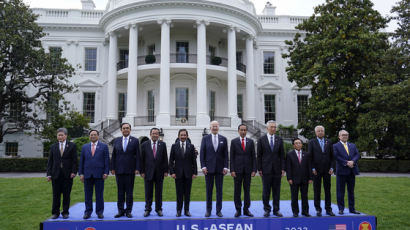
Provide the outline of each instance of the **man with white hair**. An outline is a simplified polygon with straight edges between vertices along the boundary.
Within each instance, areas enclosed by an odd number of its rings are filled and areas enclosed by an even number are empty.
[[[313,177],[314,197],[314,205],[316,210],[317,216],[322,216],[321,199],[321,192],[322,178],[325,195],[325,209],[327,215],[334,216],[331,206],[331,176],[333,173],[333,167],[334,162],[333,157],[333,150],[332,143],[329,139],[325,138],[325,130],[323,126],[319,125],[315,127],[315,131],[316,137],[310,140],[308,144],[308,151],[311,157],[311,161]]]
[[[272,207],[269,205],[270,191],[272,191],[273,201],[273,214],[278,217],[284,216],[279,212],[280,196],[281,177],[285,175],[285,155],[284,151],[283,140],[279,136],[275,135],[276,131],[276,122],[272,120],[267,122],[267,134],[259,138],[257,145],[257,165],[259,173],[262,178],[263,186],[263,194],[262,196],[264,208],[264,217],[268,217],[270,213]]]
[[[355,210],[354,192],[355,180],[355,176],[359,174],[359,171],[357,163],[360,158],[360,156],[355,144],[346,142],[348,141],[349,133],[345,130],[341,130],[339,133],[339,142],[333,145],[334,156],[336,160],[336,187],[337,202],[339,210],[339,214],[343,216],[345,207],[344,202],[345,188],[347,183],[348,198],[349,208],[349,212],[355,214],[359,214],[361,213]]]

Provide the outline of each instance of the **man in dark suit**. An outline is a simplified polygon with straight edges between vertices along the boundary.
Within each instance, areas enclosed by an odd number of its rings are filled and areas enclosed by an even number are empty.
[[[63,208],[62,215],[65,220],[69,217],[70,195],[73,183],[73,179],[77,173],[77,152],[75,144],[67,141],[67,129],[63,128],[59,128],[57,131],[57,138],[58,142],[52,145],[50,148],[47,167],[47,181],[52,181],[53,200],[52,205],[52,219],[57,219],[60,215],[61,193],[63,196]]]
[[[330,140],[324,137],[325,133],[325,130],[323,126],[316,126],[315,129],[316,138],[310,139],[308,146],[308,151],[311,157],[312,161],[312,166],[314,193],[314,205],[316,210],[317,216],[322,216],[322,209],[320,205],[321,199],[321,192],[322,178],[325,195],[325,206],[326,214],[332,216],[336,215],[332,212],[331,203],[331,176],[333,173],[333,148],[332,144]]]
[[[162,207],[162,197],[163,183],[164,177],[168,176],[168,161],[166,144],[159,139],[159,128],[152,128],[150,131],[151,140],[143,143],[141,147],[141,175],[144,179],[145,191],[145,198],[146,202],[144,216],[145,217],[149,216],[152,210],[153,190],[155,184],[155,210],[159,216],[163,216]]]
[[[288,151],[286,159],[286,169],[287,179],[290,186],[291,194],[291,206],[293,214],[293,217],[298,217],[299,212],[298,199],[299,189],[301,193],[302,205],[302,216],[310,217],[309,211],[308,198],[308,187],[312,182],[311,160],[309,154],[302,150],[302,142],[299,138],[293,139],[294,150]]]
[[[107,145],[99,141],[99,132],[96,130],[91,130],[89,133],[89,138],[91,142],[83,145],[80,158],[80,169],[79,167],[80,180],[84,183],[85,201],[85,210],[84,214],[83,219],[89,219],[93,210],[92,204],[93,202],[93,191],[95,186],[96,206],[96,213],[98,218],[100,219],[104,218],[103,214],[104,210],[104,201],[103,197],[104,189],[104,180],[108,177],[109,171],[109,151]]]
[[[169,166],[171,177],[175,179],[177,202],[177,212],[176,216],[180,218],[181,214],[183,205],[184,202],[184,215],[190,217],[191,215],[189,211],[190,195],[191,193],[192,179],[196,178],[197,174],[197,164],[196,160],[195,147],[191,143],[187,141],[188,133],[187,129],[180,129],[178,133],[178,141],[172,145],[171,149],[169,162]]]
[[[139,174],[140,166],[140,152],[139,143],[138,139],[130,135],[131,129],[131,125],[128,123],[122,123],[120,127],[123,136],[116,138],[113,143],[113,149],[111,163],[111,170],[112,174],[116,176],[117,188],[117,203],[118,213],[113,217],[118,218],[125,215],[129,218],[132,218],[133,194],[135,175]],[[125,196],[126,198],[126,208],[124,211],[124,206]]]
[[[244,123],[238,126],[238,132],[240,136],[236,138],[231,141],[230,150],[230,166],[231,176],[234,177],[234,198],[235,206],[236,210],[235,217],[239,217],[241,214],[241,209],[242,205],[241,198],[241,189],[243,184],[244,192],[244,203],[243,214],[250,217],[253,217],[253,214],[249,211],[250,203],[250,191],[251,177],[254,177],[256,173],[256,158],[254,141],[251,139],[246,137],[247,131],[247,127]]]
[[[205,176],[206,186],[206,210],[205,217],[209,217],[211,213],[212,207],[212,197],[214,182],[215,180],[216,188],[216,214],[219,218],[223,216],[221,211],[222,207],[222,198],[223,180],[223,176],[227,174],[228,170],[228,154],[227,139],[223,136],[218,134],[219,128],[219,123],[216,121],[212,121],[210,124],[211,134],[204,136],[202,139],[200,150],[200,157],[201,167],[203,172]]]
[[[354,143],[347,143],[349,135],[346,130],[340,130],[339,133],[339,140],[341,141],[333,145],[334,156],[336,161],[336,188],[337,202],[339,210],[340,215],[344,214],[344,209],[345,207],[344,202],[345,188],[347,183],[349,213],[359,214],[361,213],[355,210],[354,192],[355,180],[355,176],[359,174],[359,171],[357,163],[360,158],[360,155]]]
[[[262,197],[264,206],[264,217],[268,217],[270,213],[272,207],[269,205],[270,191],[272,191],[273,199],[272,206],[273,204],[273,214],[278,217],[284,216],[279,212],[280,206],[280,194],[281,178],[285,173],[285,156],[283,144],[283,140],[279,136],[275,135],[276,131],[276,122],[271,120],[267,122],[267,134],[259,138],[257,145],[257,157],[258,169],[259,173],[262,178],[263,186],[263,193]]]

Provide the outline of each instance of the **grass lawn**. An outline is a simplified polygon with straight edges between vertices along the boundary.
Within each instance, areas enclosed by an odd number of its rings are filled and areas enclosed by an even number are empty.
[[[46,178],[22,178],[14,179],[0,178],[0,230],[39,229],[39,223],[45,220],[51,216],[51,208],[52,194],[51,183],[46,182]],[[358,211],[377,216],[378,229],[383,230],[399,230],[410,229],[410,178],[389,178],[357,177],[355,193],[356,201],[356,207]],[[205,199],[205,177],[198,177],[193,183],[191,200],[200,201]],[[104,198],[106,202],[116,202],[116,191],[115,178],[111,176],[105,181],[105,191]],[[176,197],[175,192],[175,185],[173,179],[168,177],[164,182],[163,201],[175,201]],[[83,185],[76,176],[71,195],[71,204],[84,201]],[[260,176],[252,179],[251,192],[251,200],[262,200],[262,185]],[[224,182],[224,200],[233,201],[233,181],[230,176],[226,176]],[[134,201],[144,201],[143,179],[137,176],[136,180],[134,194]],[[284,179],[282,179],[281,196],[281,200],[290,200],[290,190]],[[336,203],[335,188],[335,177],[332,177],[332,203]],[[309,199],[313,199],[313,188],[310,184],[309,191]]]

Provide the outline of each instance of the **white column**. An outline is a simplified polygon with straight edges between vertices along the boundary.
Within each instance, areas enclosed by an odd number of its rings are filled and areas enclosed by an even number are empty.
[[[210,122],[210,118],[207,109],[207,86],[206,63],[206,26],[210,23],[203,21],[197,21],[197,80],[197,109],[196,126],[203,127],[208,127]]]
[[[170,25],[171,21],[166,19],[157,21],[161,26],[161,56],[160,79],[160,92],[159,109],[159,113],[156,122],[157,126],[164,127],[170,127]]]
[[[117,36],[114,32],[110,32],[109,35],[109,44],[108,67],[108,71],[107,94],[107,105],[106,103],[107,109],[107,114],[106,118],[109,119],[117,119],[118,117],[118,106],[117,83]]]
[[[123,120],[123,122],[129,122],[133,127],[134,123],[134,118],[137,114],[137,76],[137,66],[138,44],[138,26],[135,24],[131,24],[129,30],[129,48],[128,71],[127,94],[127,112],[126,116]]]
[[[228,115],[231,119],[231,127],[236,127],[240,123],[240,119],[238,118],[237,111],[237,72],[236,65],[237,67],[236,60],[236,28],[231,26],[228,30]]]
[[[249,120],[256,120],[255,111],[255,96],[254,75],[254,54],[253,37],[249,36],[246,41],[246,53],[247,57],[246,76],[246,97],[247,101],[246,106],[247,110],[246,111],[246,119]]]

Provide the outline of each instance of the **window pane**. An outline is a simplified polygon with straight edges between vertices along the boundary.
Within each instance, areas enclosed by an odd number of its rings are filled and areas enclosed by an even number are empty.
[[[85,71],[96,71],[97,55],[97,49],[95,48],[85,48]]]
[[[118,100],[119,98],[118,105],[118,118],[120,119],[124,117],[125,117],[126,113],[127,96],[127,94],[123,93],[119,93],[119,95]]]
[[[176,45],[176,62],[179,63],[189,63],[189,46],[188,42],[177,42]]]
[[[211,91],[210,94],[210,104],[209,109],[210,107],[209,113],[210,119],[211,121],[215,120],[215,110],[216,106],[215,101],[216,97],[215,96],[215,91]]]
[[[148,104],[147,108],[148,112],[148,122],[154,122],[154,113],[155,115],[154,107],[155,109],[154,105],[155,101],[154,94],[152,90],[151,90],[149,91],[148,92],[148,101],[147,105]]]
[[[60,63],[60,59],[62,51],[62,48],[60,47],[49,47],[50,56],[51,60],[51,67],[54,69],[58,67]]]
[[[243,95],[239,94],[238,96],[237,94],[237,109],[238,117],[242,119],[243,119]]]
[[[298,95],[297,97],[298,121],[299,122],[305,119],[304,112],[308,104],[308,96],[306,95]]]
[[[176,118],[184,118],[188,119],[188,88],[176,88]]]
[[[17,156],[18,152],[18,143],[16,142],[7,142],[6,145],[6,149],[5,154],[8,156]]]
[[[264,103],[265,119],[265,123],[270,120],[276,120],[275,117],[275,95],[264,95]]]
[[[84,93],[83,110],[83,114],[87,117],[89,118],[91,123],[94,123],[95,107],[95,93]]]
[[[120,50],[120,57],[119,64],[122,70],[124,68],[128,68],[129,56],[129,51],[127,50]]]
[[[274,52],[264,52],[264,74],[274,74]]]

